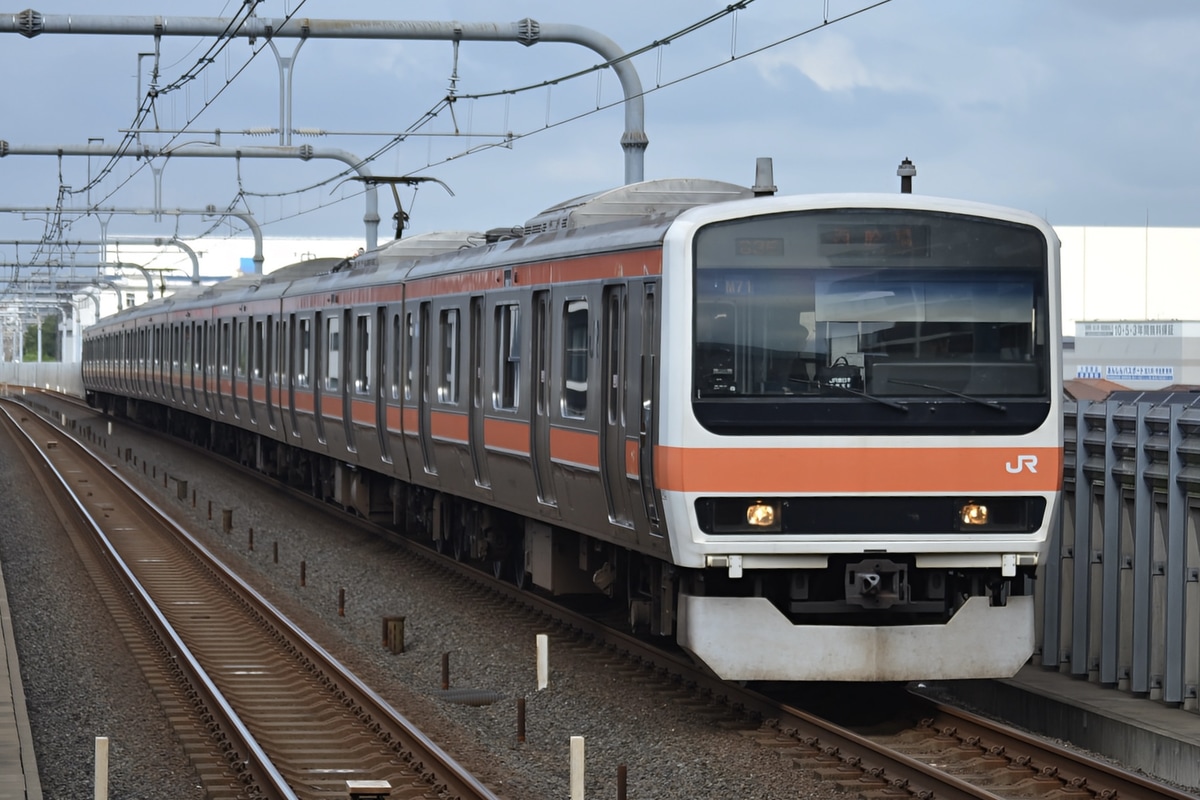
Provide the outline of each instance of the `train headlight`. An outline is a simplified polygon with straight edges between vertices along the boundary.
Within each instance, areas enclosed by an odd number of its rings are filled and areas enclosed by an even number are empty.
[[[988,506],[980,503],[968,502],[961,507],[960,512],[960,519],[963,525],[969,527],[974,527],[987,525],[989,521],[989,515]]]
[[[777,523],[778,515],[774,504],[755,502],[747,505],[746,520],[751,527],[762,529],[774,530],[778,529]]]

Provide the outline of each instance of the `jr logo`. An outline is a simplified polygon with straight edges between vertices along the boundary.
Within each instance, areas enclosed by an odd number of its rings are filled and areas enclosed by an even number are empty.
[[[1036,455],[1018,455],[1015,464],[1006,462],[1005,467],[1007,472],[1011,474],[1018,474],[1027,468],[1029,472],[1036,474],[1038,458]]]

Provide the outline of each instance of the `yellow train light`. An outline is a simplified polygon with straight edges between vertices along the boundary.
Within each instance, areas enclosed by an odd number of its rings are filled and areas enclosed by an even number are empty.
[[[982,526],[988,524],[989,520],[988,506],[978,503],[970,502],[963,505],[960,511],[960,518],[964,526]]]
[[[775,528],[777,515],[774,505],[766,503],[756,502],[751,504],[747,507],[746,518],[747,522],[750,526],[760,528]]]

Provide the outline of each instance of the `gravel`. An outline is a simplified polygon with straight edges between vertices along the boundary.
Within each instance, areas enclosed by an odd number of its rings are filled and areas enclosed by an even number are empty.
[[[752,741],[754,722],[710,715],[679,701],[679,695],[642,681],[621,660],[598,658],[555,629],[540,629],[485,595],[446,589],[442,579],[396,546],[332,522],[224,468],[204,465],[175,446],[116,424],[107,452],[131,447],[139,466],[112,458],[127,474],[156,489],[161,506],[203,530],[202,539],[275,604],[502,797],[525,800],[561,800],[569,795],[571,737],[585,737],[587,798],[617,798],[618,767],[626,768],[628,798],[705,800],[827,797],[831,788],[793,767],[790,759]],[[46,798],[90,798],[92,740],[97,734],[113,737],[111,798],[203,798],[194,773],[179,750],[151,693],[127,654],[63,533],[45,513],[31,480],[23,474],[7,437],[0,438],[0,492],[12,500],[0,510],[0,556],[8,589]],[[452,702],[442,691],[442,654],[448,654],[451,689],[488,693],[497,700],[484,706]],[[405,651],[395,655],[381,645],[382,617],[405,616]],[[536,639],[538,633],[549,634],[550,683],[544,691],[536,689]],[[174,481],[162,487],[163,472],[187,480],[197,499],[178,500]],[[517,741],[517,699],[526,701],[526,739]],[[232,509],[232,532],[222,532],[222,510]],[[339,614],[339,591],[345,590],[344,610]]]
[[[49,800],[90,800],[95,797],[95,738],[109,736],[109,796],[115,798],[205,798],[199,778],[184,755],[165,717],[77,556],[73,545],[48,508],[41,490],[9,435],[0,433],[0,553],[43,794]]]

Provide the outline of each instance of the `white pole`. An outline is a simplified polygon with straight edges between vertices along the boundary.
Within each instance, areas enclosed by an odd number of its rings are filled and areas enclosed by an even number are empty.
[[[110,437],[112,434],[113,427],[111,421],[110,420],[107,424],[107,433]]]
[[[95,742],[95,791],[94,796],[95,800],[108,800],[108,776],[109,742],[108,737],[96,737]]]
[[[585,744],[584,736],[572,736],[570,740],[570,800],[584,800],[584,780],[585,766],[584,762]]]
[[[547,688],[548,684],[548,637],[545,633],[536,635],[537,655],[537,676],[538,690],[543,690]]]

